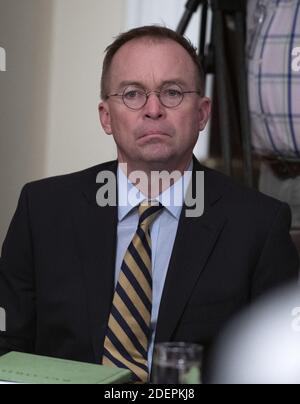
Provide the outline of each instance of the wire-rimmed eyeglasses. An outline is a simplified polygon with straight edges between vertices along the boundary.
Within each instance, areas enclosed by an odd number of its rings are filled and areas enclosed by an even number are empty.
[[[169,84],[164,86],[158,91],[146,91],[142,89],[135,86],[129,86],[125,88],[122,94],[111,94],[106,98],[115,97],[122,97],[123,102],[129,109],[136,110],[140,110],[146,105],[151,94],[156,94],[160,101],[163,106],[167,108],[175,108],[179,106],[182,102],[186,94],[196,94],[201,95],[201,91],[183,91],[179,85],[175,84],[171,85]]]

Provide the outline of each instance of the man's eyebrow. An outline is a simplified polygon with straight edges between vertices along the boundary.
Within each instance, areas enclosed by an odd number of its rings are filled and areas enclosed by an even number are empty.
[[[118,86],[119,90],[120,89],[130,86],[144,87],[144,86],[141,82],[135,81],[122,81]]]
[[[134,86],[142,88],[146,88],[145,84],[137,81],[131,80],[133,81],[127,80],[129,81],[123,81],[118,85],[118,89],[122,89],[129,86]],[[158,87],[162,87],[162,86],[170,84],[170,85],[175,84],[182,86],[187,86],[187,84],[184,80],[176,78],[177,79],[172,79],[163,81]]]
[[[166,85],[171,84],[169,85],[176,84],[182,87],[186,87],[187,85],[187,83],[182,79],[171,79],[173,80],[168,80],[163,82],[162,85]]]

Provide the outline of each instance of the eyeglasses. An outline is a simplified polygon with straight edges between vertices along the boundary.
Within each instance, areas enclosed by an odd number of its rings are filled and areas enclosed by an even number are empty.
[[[162,87],[160,91],[151,91],[147,92],[144,90],[134,86],[130,86],[125,88],[122,94],[113,94],[108,96],[107,98],[114,97],[122,97],[123,102],[129,109],[134,110],[140,110],[146,105],[151,94],[156,94],[160,101],[163,106],[167,108],[175,108],[179,106],[182,102],[186,94],[196,94],[201,95],[200,91],[183,91],[181,87],[178,84],[170,85],[169,84]]]

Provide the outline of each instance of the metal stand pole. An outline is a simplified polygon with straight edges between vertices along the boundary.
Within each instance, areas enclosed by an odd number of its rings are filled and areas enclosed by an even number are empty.
[[[232,159],[231,136],[229,103],[228,102],[228,92],[229,76],[225,53],[224,30],[224,24],[222,11],[218,9],[214,10],[213,29],[213,35],[214,65],[215,76],[218,90],[219,104],[219,115],[221,127],[221,138],[225,173],[230,176],[232,175]]]
[[[251,127],[249,105],[249,99],[247,75],[246,76],[247,69],[246,64],[245,51],[246,33],[244,27],[244,18],[242,13],[238,12],[235,17],[236,21],[236,26],[238,35],[241,39],[237,45],[237,56],[239,89],[239,100],[241,116],[241,121],[242,141],[244,161],[244,178],[246,184],[252,187],[254,183],[252,152],[251,135]]]
[[[188,26],[193,15],[197,10],[199,6],[202,2],[207,0],[188,0],[185,7],[185,11],[178,26],[177,31],[180,35],[184,35]]]

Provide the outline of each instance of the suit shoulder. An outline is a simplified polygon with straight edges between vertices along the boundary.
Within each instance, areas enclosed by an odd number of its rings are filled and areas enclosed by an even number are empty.
[[[281,208],[289,206],[286,203],[282,202],[255,189],[251,188],[239,183],[238,181],[215,170],[202,166],[205,174],[208,189],[218,189],[225,197],[228,202],[236,206],[253,209],[258,209],[263,211],[270,210],[277,213]]]
[[[77,189],[78,187],[94,183],[99,172],[104,171],[113,171],[117,166],[117,161],[112,161],[101,164],[76,172],[47,178],[27,183],[22,190],[28,191],[30,193],[43,192],[48,191],[67,190]]]

